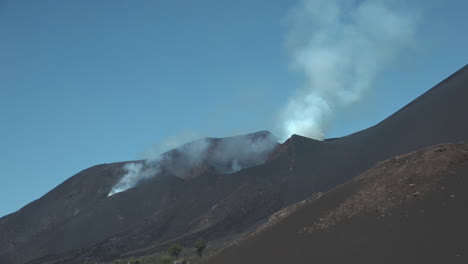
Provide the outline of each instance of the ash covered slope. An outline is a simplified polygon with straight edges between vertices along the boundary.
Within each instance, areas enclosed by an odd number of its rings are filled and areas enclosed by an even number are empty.
[[[465,207],[468,202],[468,143],[454,143],[437,145],[381,162],[371,169],[347,183],[336,188],[331,191],[300,203],[289,216],[225,249],[205,262],[206,264],[255,263],[385,263],[468,263],[468,212]]]
[[[184,159],[170,163],[162,170],[161,175],[120,193],[107,197],[110,190],[122,177],[124,163],[102,165],[88,169],[72,177],[43,197],[13,214],[0,219],[0,262],[19,263],[52,254],[75,256],[76,263],[82,263],[81,258],[111,259],[127,252],[134,252],[140,248],[159,250],[156,244],[176,238],[182,243],[190,243],[190,234],[201,234],[208,239],[225,236],[233,232],[240,232],[281,207],[300,201],[319,191],[326,191],[349,180],[373,166],[377,162],[394,156],[438,143],[455,142],[468,138],[468,122],[465,122],[468,110],[468,66],[456,73],[395,114],[373,127],[346,137],[322,142],[295,135],[273,151],[266,163],[228,174],[219,173],[219,168],[232,168],[231,163],[215,166],[202,162],[190,169],[183,179],[175,176],[179,171],[171,171],[171,163],[176,169],[185,163]],[[82,255],[69,251],[87,248]],[[245,211],[258,213],[242,215]],[[50,256],[50,263],[54,263],[54,257]],[[261,203],[256,202],[262,194]],[[176,158],[178,152],[171,152]],[[244,201],[240,205],[235,201]]]

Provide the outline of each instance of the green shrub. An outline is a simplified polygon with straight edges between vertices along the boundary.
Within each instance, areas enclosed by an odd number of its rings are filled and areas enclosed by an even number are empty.
[[[204,250],[206,247],[206,242],[201,238],[199,238],[194,244],[195,249],[196,249],[197,253],[201,258],[202,256],[202,254]]]
[[[150,257],[146,259],[146,263],[156,263],[157,260],[156,257],[152,256],[153,257]]]
[[[133,257],[131,257],[131,258],[127,260],[128,261],[123,263],[128,264],[126,263],[130,264],[142,264],[142,261],[139,259],[137,259]]]
[[[178,259],[181,252],[182,252],[182,248],[181,246],[177,244],[173,244],[168,250],[168,254],[171,256],[176,258],[177,259]]]
[[[172,257],[168,255],[163,255],[165,256],[162,256],[160,260],[161,264],[170,264],[174,261],[173,257]]]

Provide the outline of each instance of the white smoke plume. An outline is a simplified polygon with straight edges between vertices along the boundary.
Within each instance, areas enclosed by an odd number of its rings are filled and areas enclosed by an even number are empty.
[[[253,137],[245,136],[233,137],[221,140],[217,143],[208,157],[208,162],[215,167],[218,172],[223,173],[233,173],[245,168],[261,164],[265,162],[269,155],[278,144],[277,139],[275,136],[269,133],[264,133],[260,136]]]
[[[286,40],[287,46],[292,55],[292,67],[305,75],[305,87],[290,99],[281,113],[280,124],[283,138],[287,138],[294,134],[298,134],[318,139],[325,138],[326,129],[336,110],[345,108],[359,101],[373,85],[380,72],[389,65],[402,49],[413,43],[418,18],[414,12],[399,7],[396,1],[370,0],[355,1],[343,0],[302,0],[286,19],[291,28]]]
[[[127,172],[125,174],[122,178],[111,190],[108,195],[109,196],[113,195],[113,194],[121,192],[133,187],[143,180],[152,177],[156,175],[161,171],[160,164],[157,160],[147,160],[142,162],[136,162],[128,163],[123,166],[123,170]]]
[[[233,173],[245,168],[261,164],[265,162],[269,155],[278,145],[276,137],[267,132],[260,132],[260,133],[242,136],[219,139],[214,139],[206,138],[187,143],[160,155],[143,161],[128,163],[123,166],[125,174],[117,184],[109,192],[108,196],[124,191],[135,186],[144,180],[157,176],[164,171],[181,178],[187,179],[192,177],[197,176],[195,171],[205,168],[211,169],[217,173]]]

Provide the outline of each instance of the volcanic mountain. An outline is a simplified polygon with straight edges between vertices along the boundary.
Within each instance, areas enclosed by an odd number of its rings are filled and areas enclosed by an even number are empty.
[[[184,246],[191,246],[196,238],[202,237],[213,247],[234,240],[246,232],[252,231],[262,224],[276,211],[320,193],[334,190],[312,204],[320,203],[324,209],[313,216],[328,212],[334,218],[333,208],[340,202],[331,203],[335,196],[353,200],[351,190],[345,194],[333,195],[337,186],[349,181],[373,167],[379,162],[435,144],[464,141],[468,139],[468,123],[466,119],[468,112],[468,65],[460,70],[394,114],[373,127],[344,137],[331,140],[319,141],[295,135],[282,144],[276,144],[269,132],[260,132],[237,137],[218,139],[204,139],[203,155],[194,162],[186,150],[201,143],[194,142],[164,154],[155,174],[144,178],[136,185],[110,196],[110,192],[128,172],[127,164],[142,164],[142,168],[151,167],[153,163],[145,161],[120,162],[95,166],[76,174],[39,199],[27,205],[15,213],[0,218],[0,263],[82,263],[87,260],[99,262],[131,256],[147,255],[165,250],[169,243],[177,242]],[[219,260],[225,261],[230,252],[240,252],[239,264],[252,255],[243,247],[230,251],[221,251]],[[330,220],[332,227],[327,226],[323,230],[342,226],[341,219],[353,219],[353,215],[347,218],[341,215],[336,222]],[[305,224],[306,231],[316,232],[313,220],[310,226]],[[267,143],[264,151],[258,151],[258,142]],[[346,185],[365,188],[355,182],[357,178]],[[271,234],[283,234],[276,227],[272,227]],[[242,142],[250,142],[244,146],[256,146],[252,148],[237,147]],[[266,241],[262,232],[257,241]],[[457,145],[456,149],[463,153],[464,147]],[[332,197],[330,202],[320,202],[327,197]],[[262,249],[276,250],[276,245]],[[302,225],[287,224],[293,229]],[[354,187],[337,187],[346,190]],[[230,155],[224,155],[227,148]]]

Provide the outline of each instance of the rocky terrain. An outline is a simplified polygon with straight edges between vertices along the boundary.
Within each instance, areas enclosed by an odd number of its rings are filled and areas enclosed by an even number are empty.
[[[468,186],[468,142],[437,145],[384,161],[352,180],[324,194],[297,204],[288,215],[267,228],[243,238],[237,241],[202,263],[317,263],[466,263],[468,259],[468,245],[466,241],[468,234],[468,212],[465,205],[468,201],[468,195],[465,190]]]

